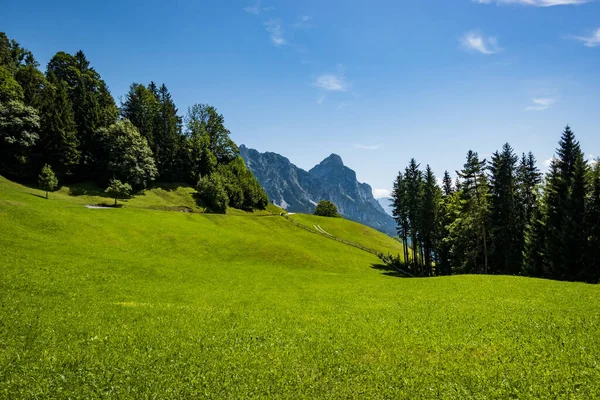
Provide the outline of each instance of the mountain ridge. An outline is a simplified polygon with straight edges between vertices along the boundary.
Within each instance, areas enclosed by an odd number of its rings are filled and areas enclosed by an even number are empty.
[[[394,236],[396,232],[394,221],[385,211],[373,196],[371,186],[366,183],[357,182],[355,171],[345,165],[341,157],[334,152],[308,171],[298,167],[284,156],[273,152],[266,152],[262,153],[241,144],[240,153],[247,166],[251,170],[265,190],[271,202],[291,212],[312,213],[318,201],[323,200],[330,200],[337,206],[339,211],[345,218],[367,225],[387,234]]]

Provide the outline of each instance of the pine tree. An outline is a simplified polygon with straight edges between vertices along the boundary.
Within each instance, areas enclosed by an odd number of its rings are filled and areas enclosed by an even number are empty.
[[[515,274],[521,270],[521,259],[522,249],[521,245],[522,227],[518,225],[520,220],[516,202],[517,189],[516,184],[516,172],[517,158],[511,146],[507,143],[502,146],[502,153],[495,152],[492,156],[489,167],[490,175],[490,233],[494,243],[490,251],[490,273]]]
[[[162,179],[167,180],[175,180],[180,177],[182,166],[178,164],[178,159],[181,131],[182,120],[177,114],[177,109],[166,86],[162,84],[158,91],[158,111],[155,116],[154,133],[154,155],[159,173]]]
[[[141,84],[133,83],[130,87],[128,92],[125,96],[125,100],[121,103],[121,116],[131,121],[139,130],[143,137],[145,137],[153,151],[156,151],[155,144],[155,126],[157,121],[160,104],[156,96],[153,91]]]
[[[408,241],[409,233],[408,210],[406,196],[406,187],[403,174],[400,170],[393,185],[392,200],[393,211],[392,213],[397,225],[397,232],[402,241],[403,247],[403,262],[409,264],[409,246]]]
[[[439,237],[438,222],[441,192],[437,185],[435,176],[429,165],[427,166],[424,177],[421,218],[421,234],[424,259],[425,275],[430,276],[434,275],[433,266],[433,261],[438,259],[438,243]],[[436,270],[436,274],[440,274]]]
[[[557,157],[553,160],[545,188],[546,212],[544,219],[546,229],[545,266],[547,276],[556,279],[575,279],[579,268],[576,264],[580,262],[581,240],[575,231],[580,228],[583,198],[585,195],[581,175],[585,173],[585,164],[580,146],[568,125],[562,135],[557,152]]]
[[[422,276],[424,272],[422,266],[423,256],[422,252],[423,248],[421,240],[421,215],[422,209],[423,187],[422,174],[415,159],[410,160],[409,165],[405,170],[404,180],[405,182],[406,194],[405,198],[407,207],[409,234],[412,246],[412,262],[414,271],[417,275]]]
[[[582,279],[588,282],[597,283],[600,279],[600,159],[596,159],[592,164],[590,171],[590,194],[588,198],[588,202],[586,216],[587,225],[585,230],[588,232],[589,240],[586,259],[582,273]]]
[[[461,171],[457,173],[460,178],[459,210],[459,216],[451,228],[451,234],[458,245],[452,251],[454,256],[459,256],[458,248],[464,251],[464,258],[461,263],[463,271],[474,273],[488,273],[488,252],[489,230],[488,224],[489,210],[489,194],[487,178],[485,172],[486,159],[480,161],[476,152],[469,150],[466,163]],[[483,263],[483,270],[479,267]]]
[[[445,170],[442,187],[442,193],[438,209],[437,226],[437,251],[436,268],[439,272],[440,275],[450,275],[452,271],[451,246],[448,240],[449,234],[449,227],[452,222],[450,206],[455,192],[449,172]]]
[[[42,164],[49,164],[54,165],[57,173],[60,177],[73,173],[80,160],[79,143],[77,139],[77,132],[71,103],[68,96],[65,82],[57,80],[51,73],[49,79],[49,84],[44,88],[41,112],[41,132],[36,151]]]

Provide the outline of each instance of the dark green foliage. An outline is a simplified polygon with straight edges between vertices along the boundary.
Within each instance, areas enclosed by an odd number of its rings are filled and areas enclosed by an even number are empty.
[[[110,176],[131,184],[134,189],[141,189],[147,187],[150,183],[154,181],[157,175],[157,171],[152,154],[152,152],[147,143],[146,139],[142,137],[136,127],[129,120],[120,120],[106,129],[102,129],[98,131],[98,136],[108,154],[108,158],[106,166],[106,170]]]
[[[77,138],[77,132],[71,103],[69,99],[65,82],[56,80],[53,75],[49,75],[50,83],[44,88],[41,112],[41,126],[40,139],[36,148],[36,152],[41,164],[53,164],[59,176],[72,175],[80,160],[79,142]]]
[[[0,66],[0,103],[5,103],[11,101],[23,101],[24,97],[23,90],[19,84],[14,78],[13,74],[4,66]]]
[[[247,210],[264,209],[269,203],[264,191],[239,158],[239,151],[224,123],[224,118],[213,106],[198,104],[190,107],[186,120],[185,132],[176,106],[165,84],[158,86],[152,81],[147,87],[136,83],[132,84],[119,110],[106,84],[81,50],[76,53],[57,52],[48,62],[45,75],[38,69],[39,65],[30,52],[0,31],[0,173],[15,179],[33,181],[42,165],[51,164],[60,178],[73,182],[89,180],[104,185],[111,177],[129,183],[135,190],[144,188],[159,177],[165,182],[186,182],[194,185],[203,177],[211,176],[218,170],[220,176],[214,178],[228,195],[226,205]],[[124,120],[118,122],[119,111]]]
[[[242,158],[239,157],[234,160],[218,167],[218,172],[222,179],[224,187],[227,193],[230,207],[247,210],[258,209],[264,209],[268,203],[268,197],[256,180],[252,172],[247,169]]]
[[[490,273],[515,274],[519,273],[521,264],[523,228],[520,224],[520,218],[518,206],[516,174],[517,163],[518,159],[510,145],[506,143],[503,147],[501,152],[495,152],[492,156],[489,167],[490,175],[490,234],[493,239],[490,251]]]
[[[489,194],[488,181],[485,172],[486,161],[478,159],[478,154],[470,150],[467,155],[467,159],[462,171],[457,173],[460,179],[460,190],[455,194],[456,200],[452,203],[453,220],[449,228],[449,235],[448,239],[451,245],[455,266],[461,273],[488,273],[489,210]]]
[[[38,113],[34,108],[26,106],[21,102],[17,101],[10,101],[6,102],[0,102],[0,172],[12,176],[24,176],[23,170],[30,158],[30,150],[35,144],[39,137],[38,133],[40,128],[40,123]]]
[[[404,178],[404,174],[400,170],[393,185],[392,198],[393,211],[392,212],[397,225],[397,232],[403,244],[404,254],[403,260],[407,263],[409,259],[409,244],[408,240],[410,232],[408,218],[408,202],[406,198],[406,186]]]
[[[557,158],[554,159],[547,177],[545,202],[546,212],[544,223],[546,228],[545,255],[545,276],[556,279],[568,279],[572,280],[577,278],[577,264],[581,262],[580,254],[585,250],[585,243],[580,234],[584,229],[582,225],[585,191],[585,171],[586,167],[583,161],[583,154],[577,141],[569,126],[567,126],[561,138],[557,152]]]
[[[210,211],[216,213],[225,213],[227,209],[229,201],[223,180],[219,173],[214,173],[210,175],[200,178],[197,185],[197,189],[199,197],[203,205]]]
[[[437,258],[438,242],[440,235],[438,221],[440,211],[441,191],[437,185],[435,175],[428,164],[424,175],[423,190],[423,194],[421,210],[420,234],[421,244],[423,251],[424,271],[423,276],[434,276],[433,261]]]
[[[130,184],[124,183],[117,179],[112,179],[109,184],[105,191],[108,195],[114,198],[114,205],[117,206],[117,199],[124,199],[129,198],[132,192],[132,188]]]
[[[19,69],[16,74],[15,78],[23,90],[24,98],[24,103],[29,106],[39,109],[42,105],[43,97],[43,92],[47,84],[46,78],[42,72],[37,67],[37,62],[36,65],[27,65]]]
[[[334,203],[328,200],[321,200],[316,206],[314,213],[314,215],[326,217],[342,217],[338,212],[337,208]]]
[[[600,279],[600,159],[596,159],[593,163],[589,173],[590,190],[590,194],[588,198],[586,217],[587,226],[586,230],[589,235],[589,240],[584,267],[581,274],[582,279],[589,282],[598,282]]]
[[[131,121],[138,129],[141,135],[146,138],[150,147],[154,149],[155,144],[154,137],[155,125],[157,121],[157,117],[159,106],[158,98],[152,91],[141,84],[133,83],[130,87],[129,92],[125,95],[125,99],[121,105],[121,116]]]
[[[196,104],[188,109],[188,114],[186,120],[188,132],[193,132],[196,134],[207,134],[210,140],[210,149],[216,158],[219,164],[227,163],[235,159],[238,155],[239,151],[236,145],[229,137],[230,131],[224,127],[224,116],[217,113],[216,109],[211,106],[203,104]]]
[[[58,180],[52,169],[47,163],[42,169],[38,179],[38,183],[40,188],[46,192],[46,199],[48,199],[48,192],[56,190],[58,186]]]

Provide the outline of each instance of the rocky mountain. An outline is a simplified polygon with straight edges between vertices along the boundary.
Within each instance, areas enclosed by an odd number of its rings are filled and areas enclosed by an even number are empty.
[[[393,208],[391,202],[392,204],[393,199],[390,197],[385,197],[377,199],[377,200],[384,210],[388,215],[393,216]]]
[[[344,165],[340,156],[332,154],[307,172],[293,164],[284,156],[271,152],[261,153],[242,145],[239,150],[247,166],[254,174],[265,190],[271,202],[291,212],[312,213],[318,201],[323,200],[330,200],[338,207],[338,211],[346,218],[372,227],[390,235],[396,235],[395,223],[373,196],[372,189],[368,184],[358,182],[354,171]]]

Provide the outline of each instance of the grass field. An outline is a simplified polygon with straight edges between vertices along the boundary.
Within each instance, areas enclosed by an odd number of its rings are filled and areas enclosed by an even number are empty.
[[[116,210],[89,210],[82,205],[110,201],[78,189],[79,196],[71,196],[66,189],[43,200],[41,192],[0,179],[0,398],[373,398],[600,398],[600,286],[512,277],[468,276],[403,280],[389,275],[373,255],[303,230],[280,217],[234,211],[229,216],[155,210],[156,206],[175,207],[191,196],[188,189],[152,191]],[[336,231],[338,222],[318,221],[325,230],[382,247],[356,230]]]

